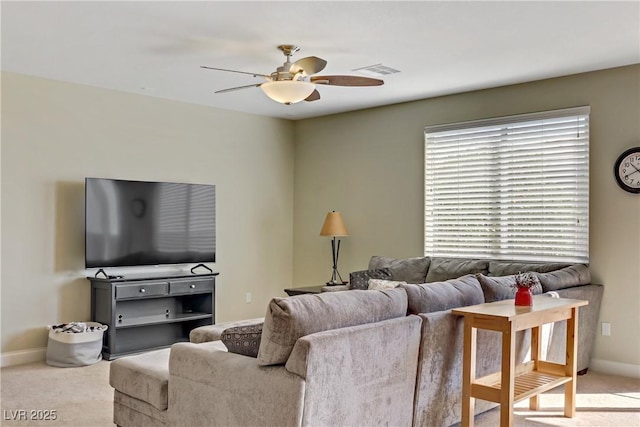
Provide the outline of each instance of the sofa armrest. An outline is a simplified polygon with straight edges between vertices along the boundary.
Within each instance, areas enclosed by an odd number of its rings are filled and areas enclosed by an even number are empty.
[[[169,364],[169,403],[168,416],[170,425],[186,427],[196,425],[219,426],[275,425],[280,426],[298,426],[302,417],[302,400],[304,396],[304,379],[287,371],[282,365],[265,367],[258,366],[255,358],[227,352],[225,346],[219,341],[205,344],[179,343],[172,346]]]
[[[303,425],[379,425],[412,426],[412,420],[420,336],[421,319],[416,316],[407,316],[378,322],[320,332],[302,337],[297,341],[286,365],[287,369],[306,379]]]
[[[578,311],[578,339],[577,372],[588,370],[594,344],[598,329],[598,323],[600,308],[604,290],[603,285],[589,284],[562,289],[554,291],[562,298],[584,300],[589,301],[588,305],[581,307]],[[547,360],[559,363],[565,363],[566,337],[566,321],[561,321],[554,324],[548,351],[547,356]]]

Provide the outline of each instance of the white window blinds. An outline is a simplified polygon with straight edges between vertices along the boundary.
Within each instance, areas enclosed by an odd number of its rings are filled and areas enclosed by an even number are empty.
[[[589,106],[568,109],[429,127],[425,129],[425,256],[460,257],[589,263]]]

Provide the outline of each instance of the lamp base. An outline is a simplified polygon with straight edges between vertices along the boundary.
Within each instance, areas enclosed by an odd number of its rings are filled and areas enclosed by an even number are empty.
[[[332,244],[332,261],[333,259],[332,275],[330,281],[325,284],[329,286],[340,285],[345,285],[349,282],[344,282],[337,268],[339,252],[340,245],[340,241],[338,240],[336,245],[336,237],[334,236],[331,242]]]

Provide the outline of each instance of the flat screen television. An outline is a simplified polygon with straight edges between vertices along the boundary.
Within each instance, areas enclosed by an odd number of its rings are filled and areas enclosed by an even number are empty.
[[[216,206],[215,185],[161,182],[134,181],[98,178],[85,178],[85,268],[96,268],[215,262],[216,256]]]

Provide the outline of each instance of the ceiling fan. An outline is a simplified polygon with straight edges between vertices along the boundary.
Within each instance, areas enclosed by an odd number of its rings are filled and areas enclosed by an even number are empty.
[[[286,57],[286,61],[272,73],[268,75],[206,66],[200,66],[206,69],[247,74],[257,77],[263,77],[266,81],[261,83],[229,88],[216,91],[215,93],[221,93],[259,86],[267,96],[278,102],[288,105],[302,101],[315,101],[320,99],[320,95],[315,85],[350,86],[378,86],[384,84],[383,80],[366,77],[343,75],[312,76],[324,69],[327,63],[324,59],[313,56],[302,58],[292,63],[290,61],[292,55],[299,51],[299,46],[285,44],[277,47]]]

